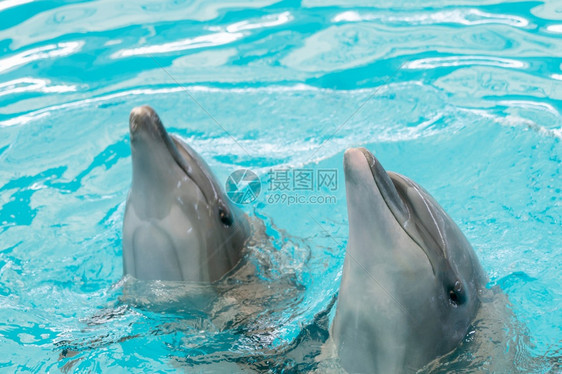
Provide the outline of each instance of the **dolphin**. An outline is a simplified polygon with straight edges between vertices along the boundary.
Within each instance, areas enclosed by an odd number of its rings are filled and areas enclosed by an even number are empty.
[[[430,194],[417,183],[402,175],[386,171],[375,157],[366,148],[351,148],[344,153],[344,163],[349,225],[349,236],[335,314],[331,327],[330,337],[341,366],[350,373],[400,373],[418,370],[437,358],[455,349],[464,338],[480,307],[479,294],[486,284],[486,276],[471,245],[456,224]]]
[[[130,114],[129,123],[132,164],[132,182],[126,204],[123,228],[123,272],[141,280],[212,282],[217,281],[227,273],[240,261],[245,243],[250,234],[250,226],[246,215],[229,201],[207,164],[194,150],[178,137],[168,134],[156,112],[150,106],[141,106],[133,109]]]

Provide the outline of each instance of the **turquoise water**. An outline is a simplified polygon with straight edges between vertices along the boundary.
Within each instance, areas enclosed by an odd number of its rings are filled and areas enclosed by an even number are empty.
[[[490,279],[490,286],[499,286],[508,296],[514,312],[530,339],[527,355],[539,361],[559,357],[562,346],[562,143],[562,4],[558,1],[529,2],[489,0],[423,1],[331,1],[117,2],[0,1],[0,370],[5,371],[152,372],[225,370],[217,362],[282,370],[307,370],[309,362],[275,363],[283,349],[293,346],[298,333],[329,305],[338,288],[347,237],[347,220],[341,156],[346,147],[364,145],[376,154],[386,168],[407,175],[430,191],[461,227],[473,245]],[[127,121],[130,109],[141,104],[153,105],[170,131],[184,137],[207,160],[222,182],[241,166],[258,172],[264,185],[258,200],[242,207],[251,215],[264,220],[266,233],[248,253],[243,266],[223,288],[228,297],[218,308],[215,302],[196,309],[175,304],[185,290],[179,285],[155,284],[146,292],[166,298],[170,305],[154,299],[123,302],[132,280],[122,280],[121,227],[131,171]],[[287,205],[271,186],[271,169],[337,170],[337,187],[312,192],[290,191],[290,195],[306,196],[306,201]]]

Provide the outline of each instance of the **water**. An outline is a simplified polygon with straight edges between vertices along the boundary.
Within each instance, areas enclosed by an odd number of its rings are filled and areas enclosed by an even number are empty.
[[[297,335],[328,307],[338,287],[347,237],[346,209],[341,157],[346,147],[364,145],[374,152],[386,168],[407,175],[428,189],[457,222],[472,243],[493,285],[507,293],[514,313],[530,340],[526,355],[539,364],[533,370],[547,372],[562,350],[562,225],[562,144],[562,5],[559,1],[533,2],[486,0],[371,2],[327,1],[139,2],[40,2],[8,0],[0,3],[0,367],[2,371],[163,372],[180,368],[198,372],[213,370],[238,370],[249,365],[266,370],[284,349],[294,346]],[[243,209],[265,222],[264,232],[230,282],[224,283],[225,301],[186,305],[181,303],[183,293],[205,292],[180,285],[158,284],[147,287],[147,300],[121,301],[135,281],[122,281],[121,226],[131,170],[127,120],[131,108],[146,103],[156,108],[169,130],[182,136],[206,158],[221,180],[240,167],[249,167],[261,176],[264,188],[257,201]],[[291,190],[283,196],[272,187],[270,169],[337,170],[337,186],[308,192]],[[278,363],[277,369],[310,370],[310,361]],[[306,202],[287,204],[290,196],[306,196]],[[310,196],[325,198],[323,202],[310,203]]]

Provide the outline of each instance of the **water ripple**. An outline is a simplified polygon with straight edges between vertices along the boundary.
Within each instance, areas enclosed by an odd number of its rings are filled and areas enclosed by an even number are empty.
[[[467,28],[452,28],[441,26],[426,25],[411,27],[381,25],[367,22],[361,22],[352,24],[338,24],[322,30],[306,38],[301,48],[294,49],[280,61],[286,66],[301,71],[309,72],[338,71],[366,65],[380,60],[426,53],[430,53],[476,56],[496,55],[501,50],[501,57],[472,58],[474,62],[513,67],[525,67],[526,65],[520,62],[523,58],[540,56],[550,58],[558,55],[562,56],[562,51],[552,39],[536,35],[529,35],[525,31],[504,25],[480,25]],[[505,60],[511,56],[513,61]]]
[[[223,10],[231,8],[239,9],[250,8],[260,8],[274,3],[279,0],[266,0],[258,2],[247,0],[236,0],[228,2],[218,2],[214,3],[203,0],[192,1],[187,4],[183,1],[169,0],[165,1],[143,0],[138,2],[107,1],[97,5],[91,2],[68,4],[63,7],[44,11],[7,30],[0,31],[0,40],[11,39],[13,48],[17,48],[27,45],[57,38],[64,35],[87,32],[102,32],[124,28],[132,25],[143,26],[168,22],[182,22],[188,20],[192,20],[200,22],[214,20]]]
[[[462,67],[439,78],[434,82],[435,86],[439,87],[451,93],[453,92],[460,102],[468,100],[472,101],[475,105],[487,105],[481,102],[477,104],[478,99],[486,99],[491,101],[504,99],[518,95],[522,97],[543,98],[547,98],[550,100],[562,100],[562,91],[557,88],[556,82],[548,78],[535,76],[524,71],[518,70],[508,70],[494,66],[472,66],[468,67]]]
[[[81,50],[85,43],[84,41],[74,41],[72,42],[63,42],[34,48],[0,60],[0,73],[8,71],[16,67],[27,64],[34,61],[56,57],[61,57],[73,54]]]
[[[384,23],[405,23],[413,25],[442,24],[449,24],[453,23],[464,25],[503,24],[515,27],[525,27],[529,25],[529,21],[522,17],[503,14],[494,14],[481,11],[477,9],[457,9],[428,13],[419,13],[403,15],[393,15],[377,13],[360,13],[356,11],[346,11],[335,16],[331,21],[336,23],[341,22],[354,22],[371,21],[375,20]]]
[[[73,102],[56,105],[41,109],[22,115],[12,118],[8,120],[0,121],[0,127],[8,127],[18,125],[23,125],[36,120],[49,116],[51,112],[72,108],[81,107],[89,104],[102,102],[128,96],[143,95],[149,95],[162,94],[174,92],[183,91],[183,88],[179,87],[173,87],[175,88],[157,89],[138,89],[106,95],[101,97],[81,100]]]
[[[246,35],[243,31],[279,26],[291,21],[293,18],[290,12],[284,12],[279,14],[266,16],[255,22],[247,20],[234,23],[223,28],[216,26],[208,28],[212,31],[218,31],[215,33],[166,43],[158,45],[120,50],[110,56],[114,59],[142,55],[149,55],[174,52],[192,49],[211,47],[228,44],[240,39]]]
[[[547,30],[548,31],[552,33],[562,33],[562,24],[558,24],[554,25],[551,25],[546,28]]]
[[[486,56],[453,56],[449,57],[441,57],[420,59],[409,62],[403,65],[403,68],[408,69],[432,69],[441,67],[462,66],[477,66],[475,65],[484,66],[494,66],[508,68],[524,68],[528,66],[528,64],[517,60]]]
[[[112,54],[111,58],[115,59],[119,58],[143,55],[149,55],[181,51],[191,49],[211,47],[231,43],[243,37],[245,35],[241,33],[220,32],[193,38],[189,38],[173,42],[166,43],[158,45],[128,49],[123,49]]]
[[[1,11],[14,7],[28,3],[35,1],[33,0],[7,0],[0,2],[0,11]]]
[[[289,11],[274,15],[270,15],[263,17],[260,21],[256,22],[247,21],[243,21],[232,24],[226,27],[226,31],[233,33],[248,30],[263,28],[278,26],[285,24],[293,20],[293,17]]]
[[[310,161],[312,150],[320,148],[326,140],[330,139],[330,147],[324,147],[317,155],[318,159],[323,159],[338,152],[348,144],[369,141],[401,141],[429,136],[454,127],[449,109],[442,109],[444,98],[436,89],[417,82],[406,82],[378,87],[376,91],[372,89],[339,90],[321,89],[301,84],[290,86],[267,86],[251,88],[220,88],[204,86],[191,86],[185,87],[221,125],[210,124],[209,118],[183,92],[183,87],[141,89],[129,90],[44,108],[0,122],[0,128],[28,124],[52,116],[46,123],[60,123],[60,116],[76,116],[68,113],[87,113],[98,111],[97,121],[107,112],[104,108],[110,107],[112,112],[121,113],[124,121],[131,106],[149,102],[164,113],[169,113],[168,107],[182,107],[184,111],[190,113],[183,135],[190,137],[190,143],[210,158],[224,153],[236,159],[238,163],[249,162],[246,150],[268,167],[281,162],[293,165],[302,165]],[[360,110],[337,136],[330,136],[360,106]],[[168,123],[186,123],[186,118],[176,118],[166,115],[164,120]],[[250,111],[240,110],[246,102],[259,103]],[[284,130],[288,125],[293,129],[288,137]],[[222,128],[237,139],[236,144],[225,133]],[[405,113],[399,118],[394,117],[395,112]],[[126,126],[122,126],[121,130],[126,131]],[[238,125],[245,122],[244,128]]]
[[[449,3],[443,0],[436,0],[414,1],[403,0],[399,2],[390,2],[386,0],[303,0],[301,5],[306,8],[312,8],[319,7],[323,8],[329,6],[338,6],[342,8],[366,8],[389,9],[397,11],[400,9],[425,9],[433,7],[443,7]],[[521,0],[456,0],[454,5],[467,6],[480,6],[501,4],[518,2]]]
[[[177,0],[34,2],[27,0],[0,1],[0,321],[0,351],[6,371],[107,371],[145,367],[145,371],[212,370],[213,359],[225,358],[242,370],[263,347],[286,345],[337,291],[348,233],[341,157],[349,146],[368,146],[388,168],[408,175],[428,188],[466,232],[493,281],[520,270],[547,291],[532,303],[534,293],[515,286],[506,291],[519,318],[524,318],[538,355],[543,356],[553,341],[560,343],[562,293],[554,286],[560,282],[560,223],[562,218],[560,184],[562,126],[561,103],[562,11],[560,1],[488,0],[403,0],[396,2],[377,0],[229,1]],[[272,303],[280,293],[276,283],[267,283],[261,298],[248,287],[248,302],[257,308],[249,316],[235,312],[235,328],[218,328],[233,320],[225,313],[214,327],[203,320],[183,326],[184,319],[199,319],[201,314],[152,313],[139,308],[120,309],[116,304],[124,285],[110,286],[121,277],[121,226],[131,175],[130,143],[127,120],[132,106],[153,105],[170,131],[182,137],[207,160],[221,182],[238,167],[250,167],[265,177],[270,168],[317,167],[338,170],[337,205],[291,206],[269,204],[262,194],[255,211],[315,247],[289,246],[281,239],[274,251],[257,253],[271,259],[261,274],[282,275],[294,266],[297,281],[304,286],[302,299],[283,294],[288,303]],[[62,340],[82,350],[77,356],[58,359]],[[294,361],[287,371],[305,371],[310,357]],[[238,306],[229,298],[224,298],[214,312]],[[270,221],[264,217],[269,236],[282,239]],[[327,229],[324,234],[308,217],[313,213]],[[273,361],[267,353],[259,361]]]
[[[0,96],[19,93],[28,92],[58,93],[76,91],[76,85],[50,85],[50,80],[46,79],[39,79],[30,77],[26,77],[22,78],[0,83]]]

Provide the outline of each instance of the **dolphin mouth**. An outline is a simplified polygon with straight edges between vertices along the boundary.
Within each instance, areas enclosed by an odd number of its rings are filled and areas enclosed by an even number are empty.
[[[349,178],[354,179],[352,170],[365,168],[365,163],[358,161],[364,157],[377,190],[388,209],[394,217],[399,225],[405,231],[409,234],[408,226],[411,216],[410,211],[405,200],[396,187],[395,183],[391,178],[377,158],[366,148],[361,147],[359,148],[352,148],[346,151],[344,155],[344,161],[346,176],[346,180]],[[359,183],[364,183],[364,181],[359,181]]]
[[[383,198],[390,210],[402,227],[405,227],[410,218],[410,214],[408,208],[403,199],[398,192],[392,179],[375,156],[368,150],[362,147],[358,149],[364,156],[370,168],[375,183]]]

